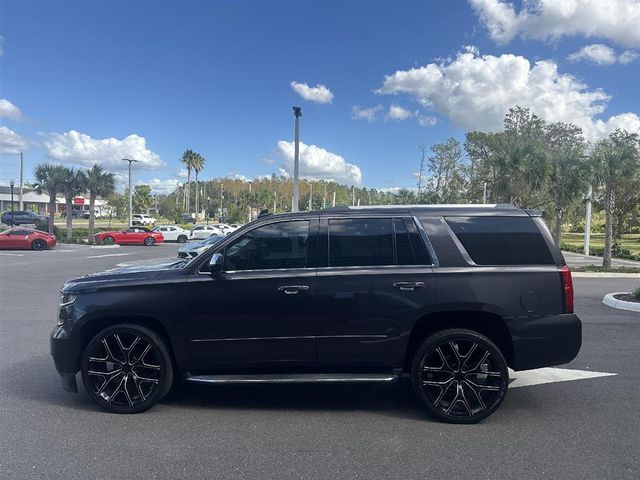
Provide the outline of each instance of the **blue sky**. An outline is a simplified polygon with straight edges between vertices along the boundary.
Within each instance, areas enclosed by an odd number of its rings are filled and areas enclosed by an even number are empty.
[[[290,173],[293,126],[292,104],[303,107],[301,128],[303,175],[375,187],[413,186],[419,162],[418,146],[441,142],[452,136],[461,140],[468,129],[495,130],[508,106],[526,105],[549,121],[571,121],[581,126],[590,140],[597,140],[618,126],[640,132],[640,28],[640,3],[636,0],[580,0],[577,9],[561,8],[561,0],[533,0],[528,9],[496,0],[387,2],[366,0],[358,1],[36,1],[0,0],[0,33],[2,40],[0,99],[0,183],[18,176],[17,150],[24,150],[26,178],[31,179],[34,165],[48,160],[83,167],[97,161],[121,177],[126,165],[117,159],[126,156],[142,159],[134,180],[150,182],[157,192],[167,192],[177,181],[184,182],[178,158],[187,147],[202,153],[207,162],[202,178]],[[292,88],[292,81],[309,86],[306,100]]]

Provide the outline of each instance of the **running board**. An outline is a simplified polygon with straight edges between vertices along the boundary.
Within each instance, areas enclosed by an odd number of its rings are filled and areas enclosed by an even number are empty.
[[[217,375],[192,375],[187,373],[185,381],[195,383],[218,384],[235,384],[258,383],[329,383],[352,382],[360,383],[365,382],[391,382],[396,380],[400,377],[394,373],[382,374],[369,373],[359,374],[273,374]]]

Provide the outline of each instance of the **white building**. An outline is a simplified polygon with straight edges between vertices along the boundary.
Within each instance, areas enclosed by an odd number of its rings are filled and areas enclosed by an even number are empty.
[[[42,215],[49,215],[49,195],[45,193],[39,195],[36,190],[28,188],[23,188],[23,210],[35,212]],[[12,196],[10,186],[0,186],[0,212],[8,211],[12,210],[11,203]],[[74,198],[74,206],[83,210],[88,210],[89,201],[88,197],[82,196],[78,196]],[[56,213],[63,213],[66,209],[66,203],[64,197],[56,196]],[[13,210],[19,210],[19,187],[14,185],[13,192]],[[96,199],[96,207],[103,207],[107,202],[102,199]]]

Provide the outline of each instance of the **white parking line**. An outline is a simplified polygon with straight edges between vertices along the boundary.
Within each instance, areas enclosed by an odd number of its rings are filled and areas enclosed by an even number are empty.
[[[610,376],[615,376],[617,373],[611,373],[590,371],[566,369],[554,368],[543,368],[532,370],[515,372],[509,369],[509,376],[511,380],[509,388],[515,388],[543,384],[570,381]]]
[[[84,257],[87,258],[101,258],[108,257],[123,256],[127,256],[132,254],[130,253],[118,253],[114,254],[107,254],[91,256]]]
[[[0,255],[9,256],[14,256],[21,257],[25,254],[6,253],[0,252]]]

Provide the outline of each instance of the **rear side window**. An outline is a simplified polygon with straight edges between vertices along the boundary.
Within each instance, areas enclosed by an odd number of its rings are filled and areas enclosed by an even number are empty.
[[[447,217],[446,221],[473,261],[479,265],[531,265],[550,264],[554,263],[552,256],[539,230],[531,218],[527,217]]]
[[[371,219],[339,219],[329,220],[329,266],[333,267],[350,266],[369,266],[394,265],[393,236],[392,218],[373,218]]]

